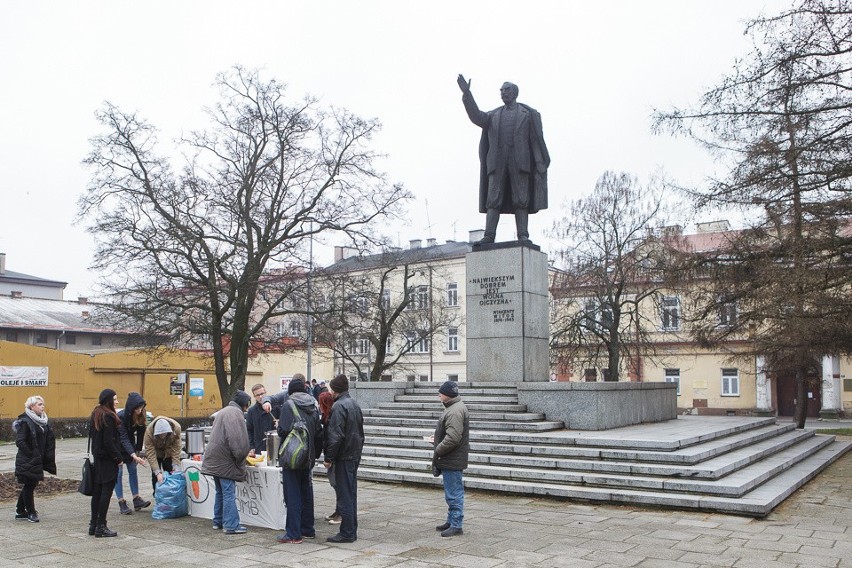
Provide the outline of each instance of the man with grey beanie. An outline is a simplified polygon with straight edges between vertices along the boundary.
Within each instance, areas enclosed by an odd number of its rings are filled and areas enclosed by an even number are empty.
[[[432,438],[434,449],[432,462],[433,476],[443,476],[443,483],[448,510],[446,523],[436,526],[442,537],[449,537],[463,534],[462,525],[464,514],[464,497],[463,470],[467,468],[469,451],[469,418],[467,409],[460,397],[457,383],[448,380],[439,387],[439,397],[445,408]]]

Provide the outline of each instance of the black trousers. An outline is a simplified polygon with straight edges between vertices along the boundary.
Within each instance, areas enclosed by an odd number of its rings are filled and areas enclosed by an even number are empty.
[[[361,460],[339,460],[334,463],[335,487],[337,502],[337,510],[342,519],[339,531],[340,535],[346,538],[357,539],[357,470]]]
[[[22,480],[19,478],[23,485],[19,494],[16,512],[18,514],[28,514],[36,512],[34,504],[34,491],[39,482],[36,480]]]
[[[94,482],[93,493],[91,499],[91,518],[90,523],[96,526],[106,525],[106,518],[112,495],[115,484],[115,479],[105,483]]]

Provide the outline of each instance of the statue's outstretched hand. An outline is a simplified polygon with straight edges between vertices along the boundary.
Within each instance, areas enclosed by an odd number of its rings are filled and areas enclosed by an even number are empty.
[[[466,80],[462,74],[459,74],[457,80],[459,87],[463,93],[468,93],[470,90],[471,80]]]

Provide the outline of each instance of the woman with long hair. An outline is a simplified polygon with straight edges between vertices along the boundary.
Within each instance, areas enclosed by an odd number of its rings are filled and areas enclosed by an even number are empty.
[[[31,396],[26,400],[23,413],[12,423],[12,428],[16,435],[16,445],[18,449],[15,462],[15,475],[22,486],[17,503],[15,519],[36,523],[40,520],[34,504],[34,491],[39,482],[44,479],[44,471],[57,474],[55,455],[55,437],[49,425],[44,400],[41,396]]]
[[[115,487],[115,494],[118,499],[120,514],[132,514],[133,510],[138,511],[151,505],[151,501],[140,497],[137,465],[143,465],[147,463],[142,456],[143,442],[147,424],[146,402],[138,392],[129,392],[124,408],[117,413],[120,420],[119,433],[121,447],[123,466],[119,467]],[[129,507],[123,493],[123,479],[122,471],[127,470],[130,489],[133,497],[132,501],[133,509]]]
[[[93,458],[94,488],[91,500],[91,516],[88,534],[98,537],[114,537],[118,534],[106,526],[106,518],[119,467],[122,463],[121,448],[119,433],[120,420],[114,409],[118,398],[115,391],[111,389],[105,389],[99,394],[98,403],[91,415],[89,430]]]

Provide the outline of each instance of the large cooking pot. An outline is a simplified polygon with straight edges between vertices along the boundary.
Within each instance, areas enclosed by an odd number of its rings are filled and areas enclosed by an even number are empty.
[[[185,430],[186,438],[186,453],[191,456],[194,455],[199,455],[204,453],[205,445],[205,430],[202,428],[188,428]]]
[[[265,433],[266,435],[266,462],[268,466],[278,466],[278,453],[280,441],[277,431],[273,430]]]

